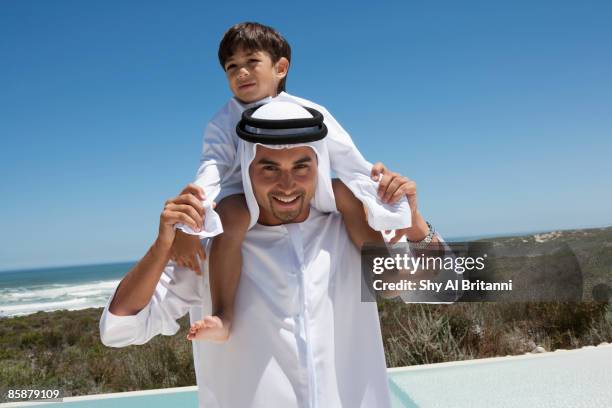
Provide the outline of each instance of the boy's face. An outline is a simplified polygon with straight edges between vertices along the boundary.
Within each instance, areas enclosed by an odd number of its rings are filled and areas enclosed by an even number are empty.
[[[286,58],[282,57],[274,65],[268,53],[261,51],[246,51],[242,49],[238,49],[225,63],[224,67],[231,91],[238,100],[245,103],[252,103],[267,97],[277,95],[277,88],[280,81],[286,76],[289,64]]]

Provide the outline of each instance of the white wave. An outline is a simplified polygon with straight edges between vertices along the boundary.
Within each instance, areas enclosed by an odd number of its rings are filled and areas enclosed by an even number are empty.
[[[103,281],[73,284],[58,285],[60,284],[47,285],[39,288],[33,287],[14,288],[10,290],[6,290],[0,293],[0,302],[7,302],[49,299],[54,299],[62,297],[96,296],[110,294],[118,284],[120,280],[113,280],[111,281]]]
[[[105,306],[114,289],[118,286],[119,280],[112,280],[72,284],[56,284],[34,287],[26,287],[6,289],[0,289],[0,316],[13,316],[29,314],[41,311],[51,311],[63,309],[73,310],[94,307],[101,307]]]
[[[107,299],[99,299],[95,300],[84,298],[77,298],[60,302],[31,303],[27,304],[5,305],[0,305],[0,316],[13,316],[30,314],[40,311],[45,311],[45,312],[64,309],[73,310],[83,309],[93,307],[102,307],[106,305]]]

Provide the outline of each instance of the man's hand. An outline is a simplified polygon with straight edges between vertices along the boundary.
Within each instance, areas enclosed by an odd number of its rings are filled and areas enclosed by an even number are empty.
[[[191,227],[194,231],[198,231],[202,228],[204,219],[204,210],[201,202],[204,198],[204,194],[201,188],[194,184],[190,184],[176,197],[166,201],[163,212],[160,217],[160,224],[159,229],[158,242],[169,248],[173,245],[176,235],[175,224],[182,223]]]
[[[381,201],[392,204],[398,202],[402,196],[406,196],[411,210],[412,220],[411,227],[399,230],[395,230],[395,235],[390,241],[391,244],[397,243],[405,235],[408,240],[416,242],[424,239],[429,232],[428,226],[420,214],[417,209],[417,195],[416,182],[397,173],[389,171],[382,163],[378,162],[373,167],[371,173],[372,179],[376,181],[380,180],[378,192]],[[432,242],[438,242],[435,236]]]
[[[397,173],[388,170],[383,163],[379,162],[372,167],[371,175],[372,179],[376,181],[380,180],[379,184],[378,193],[381,200],[385,203],[393,204],[399,201],[405,195],[408,201],[412,214],[417,213],[417,197],[416,182]]]

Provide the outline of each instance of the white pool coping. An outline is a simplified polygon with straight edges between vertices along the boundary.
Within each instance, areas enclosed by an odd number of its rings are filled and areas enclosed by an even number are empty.
[[[612,348],[612,344],[607,344],[603,343],[597,346],[586,346],[579,349],[559,349],[552,352],[534,353],[527,353],[523,355],[511,355],[496,357],[448,362],[390,368],[386,369],[389,374],[418,371],[448,367],[452,367],[478,365],[506,361],[517,361],[550,358],[561,354],[572,353],[579,353],[584,350],[607,348]],[[84,396],[65,397],[62,402],[70,402],[119,398],[138,396],[154,395],[187,392],[197,392],[197,386],[189,386],[185,387],[181,387],[136,391],[88,395]],[[30,406],[52,403],[52,401],[39,401],[0,403],[0,407],[4,408]]]
[[[612,344],[604,344],[606,343],[595,346],[587,346],[577,349],[559,349],[550,352],[534,353],[526,353],[522,355],[510,355],[494,357],[466,360],[455,361],[439,363],[434,363],[410,366],[387,368],[388,373],[408,372],[448,367],[455,367],[459,366],[483,364],[505,361],[517,361],[551,357],[563,353],[578,353],[584,350],[607,348],[612,348]]]

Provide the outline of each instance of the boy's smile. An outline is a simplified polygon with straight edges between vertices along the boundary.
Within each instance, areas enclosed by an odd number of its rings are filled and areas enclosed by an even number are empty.
[[[270,96],[273,97],[277,95],[277,90],[279,82],[286,76],[288,68],[288,62],[286,58],[281,58],[274,65],[271,58],[267,52],[259,51],[246,51],[242,49],[238,49],[234,53],[227,61],[224,67],[231,91],[237,99],[244,103],[251,103]]]

